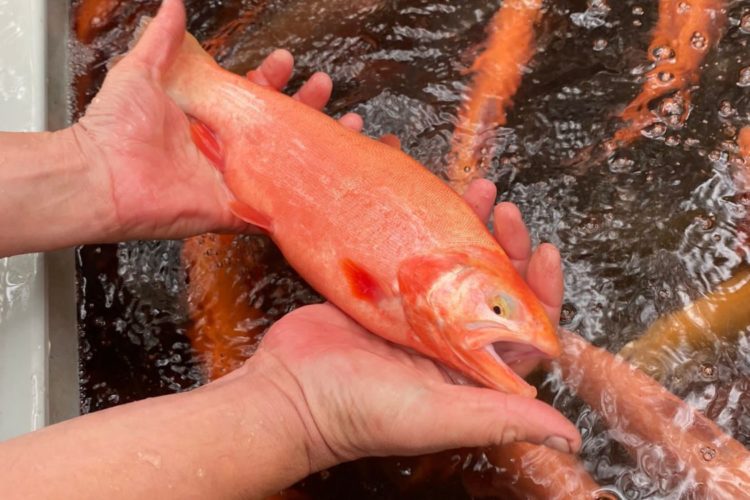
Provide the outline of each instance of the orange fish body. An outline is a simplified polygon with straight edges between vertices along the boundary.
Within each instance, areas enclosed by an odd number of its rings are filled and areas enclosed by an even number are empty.
[[[239,217],[264,229],[280,248],[289,262],[313,287],[371,331],[387,339],[433,357],[489,387],[531,396],[536,392],[508,367],[509,363],[531,357],[555,357],[560,352],[556,332],[540,304],[481,221],[456,193],[407,155],[388,146],[345,129],[340,124],[286,96],[257,85],[221,69],[188,34],[179,55],[165,77],[165,90],[184,111],[206,125],[194,129],[195,141],[221,165],[226,184],[237,199],[232,208]]]
[[[732,343],[750,324],[750,308],[746,306],[750,301],[750,269],[743,267],[733,277],[719,285],[707,295],[698,299],[681,309],[660,317],[640,336],[623,347],[619,354],[631,363],[659,381],[672,376],[671,370],[675,364],[675,353],[679,352],[686,356],[691,356],[694,352],[710,351],[719,343]]]
[[[74,27],[78,40],[86,44],[91,43],[99,30],[111,22],[111,16],[121,3],[121,0],[82,0],[76,7],[75,12]]]
[[[474,78],[458,117],[452,142],[447,175],[450,184],[459,192],[463,192],[471,181],[482,176],[491,158],[496,128],[506,124],[506,112],[512,103],[512,99],[520,85],[524,69],[534,53],[534,29],[542,4],[541,0],[506,0],[491,22],[487,48],[475,61],[471,69]]]
[[[658,459],[660,474],[666,471],[672,478],[692,481],[688,487],[697,498],[733,499],[750,498],[750,453],[743,445],[726,434],[713,422],[689,406],[651,378],[622,359],[591,345],[574,333],[561,331],[563,353],[557,363],[562,373],[563,381],[582,399],[598,412],[605,420],[617,439],[644,463],[651,462],[641,456],[647,443],[659,446]]]
[[[492,466],[481,472],[470,469],[464,470],[463,479],[469,493],[475,498],[517,498],[550,500],[555,499],[605,500],[615,497],[606,493],[593,479],[575,455],[562,453],[547,447],[523,442],[515,442],[485,450],[486,456]]]
[[[699,82],[701,64],[710,49],[717,44],[726,18],[725,0],[660,0],[658,19],[648,51],[649,60],[655,65],[648,73],[641,92],[623,111],[620,116],[626,125],[615,133],[610,149],[627,145],[641,136],[642,131],[650,126],[660,122],[664,123],[664,132],[668,126],[674,128],[681,126],[687,119],[690,109],[691,87]],[[672,93],[676,94],[662,102],[655,111],[651,109],[655,101]]]

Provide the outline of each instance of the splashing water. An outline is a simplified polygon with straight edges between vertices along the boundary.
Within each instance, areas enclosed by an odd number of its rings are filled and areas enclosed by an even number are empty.
[[[748,123],[750,110],[744,74],[749,66],[750,0],[729,2],[727,30],[717,48],[708,50],[698,88],[693,90],[689,118],[683,127],[671,119],[683,115],[683,103],[668,96],[655,111],[660,117],[635,143],[602,160],[590,159],[584,173],[568,165],[583,150],[608,139],[619,125],[616,116],[638,92],[648,65],[649,32],[657,20],[655,2],[550,2],[538,30],[538,53],[530,64],[504,128],[498,131],[489,177],[499,185],[499,199],[517,202],[536,242],[549,241],[558,246],[563,256],[566,288],[563,325],[615,353],[658,318],[691,302],[729,278],[747,260],[736,250],[744,213],[734,182],[737,130]],[[231,48],[219,58],[237,72],[248,70],[280,42],[298,56],[296,86],[315,69],[330,71],[337,85],[328,113],[355,111],[364,116],[368,135],[396,133],[407,151],[436,172],[443,168],[457,109],[469,78],[462,73],[480,51],[485,26],[501,2],[415,0],[368,2],[369,8],[346,11],[336,2],[267,1],[258,22],[233,35]],[[187,342],[184,276],[177,242],[142,242],[113,246],[83,247],[79,252],[79,314],[81,325],[83,411],[91,411],[149,396],[189,389],[202,383],[203,373]],[[660,448],[646,442],[635,458],[628,455],[599,417],[551,376],[542,382],[542,396],[575,421],[584,435],[582,462],[600,485],[627,498],[674,498],[690,495],[690,484],[668,480]],[[671,358],[668,388],[746,446],[750,445],[750,342],[745,331],[734,342],[718,342],[702,354]],[[388,465],[376,459],[349,464],[306,479],[303,488],[312,498],[469,498],[456,474],[420,475],[414,461],[402,459]],[[107,58],[123,51],[129,38],[127,24],[112,24],[89,45],[74,44],[80,113],[101,81]],[[223,1],[220,8],[207,2],[189,2],[191,31],[206,39],[237,11],[257,7],[261,2]],[[282,287],[267,308],[269,323],[294,307],[318,299],[291,273],[268,274],[268,287]],[[452,473],[481,459],[454,457]],[[690,43],[701,51],[704,35],[696,31]],[[138,3],[143,13],[152,13],[157,1]],[[120,20],[133,18],[133,4],[119,12]],[[658,48],[655,58],[672,58],[669,47]],[[706,449],[700,452],[709,463],[720,450]]]

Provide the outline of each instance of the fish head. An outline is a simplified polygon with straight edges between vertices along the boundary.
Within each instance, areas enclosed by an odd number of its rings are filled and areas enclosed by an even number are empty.
[[[535,389],[524,381],[512,368],[517,363],[557,357],[561,353],[556,327],[552,325],[540,302],[515,270],[507,257],[500,249],[468,248],[409,258],[399,268],[399,288],[406,317],[415,335],[414,347],[421,350],[484,385],[507,392],[531,396],[536,394]]]

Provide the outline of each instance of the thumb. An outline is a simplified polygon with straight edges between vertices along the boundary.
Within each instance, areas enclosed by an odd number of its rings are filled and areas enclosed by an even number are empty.
[[[144,29],[136,32],[136,43],[128,57],[132,60],[137,61],[152,70],[156,76],[160,76],[167,71],[174,60],[180,48],[184,38],[186,27],[186,14],[182,0],[164,0],[155,18],[146,24]]]
[[[435,449],[448,449],[471,446],[493,446],[519,441],[541,444],[565,453],[576,453],[581,445],[581,438],[575,426],[552,407],[538,400],[521,396],[503,393],[489,389],[446,384],[439,386],[428,395],[426,401],[421,402],[419,412],[425,418],[413,421],[428,423],[414,429],[413,440]]]

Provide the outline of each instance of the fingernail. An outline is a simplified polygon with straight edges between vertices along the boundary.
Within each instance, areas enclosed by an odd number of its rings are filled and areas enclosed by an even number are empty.
[[[544,441],[543,445],[561,452],[564,453],[569,453],[571,452],[569,443],[566,439],[559,436],[551,436]]]

